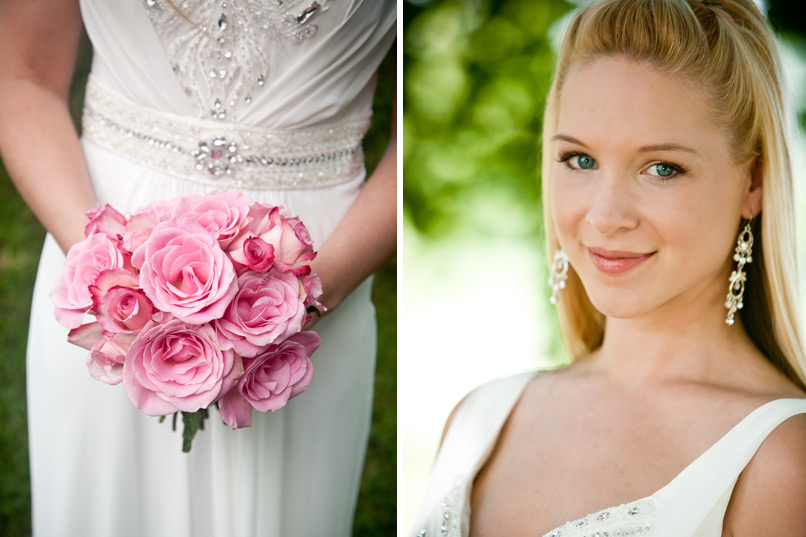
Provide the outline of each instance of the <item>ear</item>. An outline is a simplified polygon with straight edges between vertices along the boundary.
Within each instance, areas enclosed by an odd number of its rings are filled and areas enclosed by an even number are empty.
[[[742,216],[747,219],[758,216],[762,209],[763,195],[763,164],[761,158],[757,158],[750,168],[750,186],[745,198],[742,210]]]

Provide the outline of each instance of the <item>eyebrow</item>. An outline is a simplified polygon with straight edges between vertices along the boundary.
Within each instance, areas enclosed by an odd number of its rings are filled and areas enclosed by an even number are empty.
[[[668,143],[664,144],[657,144],[639,147],[638,152],[668,151],[680,151],[695,154],[697,154],[697,151],[691,148],[679,144],[672,143]]]
[[[669,151],[680,151],[695,154],[697,154],[697,151],[689,147],[674,143],[665,143],[663,144],[655,144],[639,147],[637,152]],[[564,134],[556,134],[550,139],[553,141],[561,140],[588,148],[586,144],[580,140]]]

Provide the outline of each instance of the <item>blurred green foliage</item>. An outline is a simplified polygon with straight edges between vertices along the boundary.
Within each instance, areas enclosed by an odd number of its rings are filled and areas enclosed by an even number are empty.
[[[443,238],[460,231],[486,236],[540,236],[539,137],[545,99],[555,59],[549,29],[575,5],[564,0],[407,0],[404,4],[404,73],[403,159],[405,173],[403,203],[405,222],[430,238]],[[774,29],[789,45],[805,50],[806,23],[799,13],[801,3],[784,0],[767,0],[768,16]],[[497,210],[494,217],[479,218],[490,207],[507,207],[507,213]],[[801,107],[797,114],[801,128],[806,129],[806,114]]]
[[[0,348],[4,349],[0,362],[0,377],[4,381],[0,385],[0,535],[19,536],[30,535],[30,491],[28,457],[25,369],[25,355],[28,321],[34,278],[44,234],[44,230],[20,199],[4,169],[0,166],[0,255],[0,326]]]
[[[374,280],[372,298],[375,305],[378,325],[378,350],[376,366],[372,422],[352,534],[356,537],[383,535],[393,535],[396,527],[397,405],[397,257],[386,263],[377,273]],[[396,45],[393,45],[379,68],[379,80],[374,100],[372,125],[364,140],[367,171],[372,172],[386,149],[392,124],[392,113],[396,108]]]
[[[489,236],[537,236],[541,228],[539,168],[539,139],[543,108],[555,60],[548,29],[574,6],[563,0],[508,0],[498,1],[466,0],[442,0],[423,5],[409,2],[404,5],[404,115],[403,119],[404,165],[404,218],[420,232],[433,237],[443,237],[459,230]],[[494,216],[489,207],[506,207],[506,211],[496,210]]]

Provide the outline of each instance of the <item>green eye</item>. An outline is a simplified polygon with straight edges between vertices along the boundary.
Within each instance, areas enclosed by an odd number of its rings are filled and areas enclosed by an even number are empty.
[[[676,170],[672,166],[665,164],[654,165],[658,176],[663,177],[667,177],[672,175]]]
[[[581,154],[575,156],[571,159],[576,166],[581,169],[592,169],[595,165],[595,160],[587,155]]]

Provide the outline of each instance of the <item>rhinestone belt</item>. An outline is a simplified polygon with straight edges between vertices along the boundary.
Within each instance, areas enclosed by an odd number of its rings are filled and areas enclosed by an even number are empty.
[[[364,161],[361,141],[369,125],[369,117],[352,118],[327,125],[288,131],[275,131],[210,121],[166,113],[136,104],[101,86],[90,77],[86,90],[83,119],[83,135],[97,144],[159,171],[184,179],[220,188],[285,189],[318,188],[346,182],[361,171]]]

